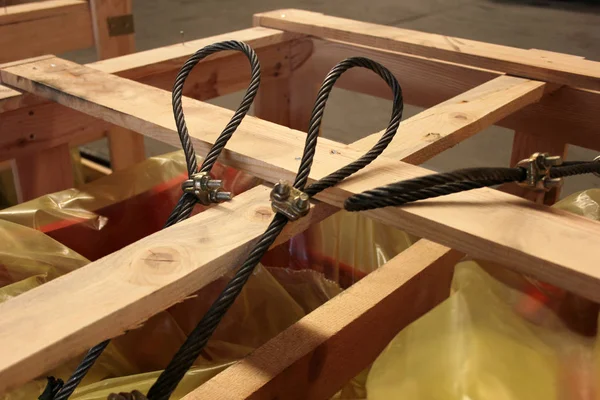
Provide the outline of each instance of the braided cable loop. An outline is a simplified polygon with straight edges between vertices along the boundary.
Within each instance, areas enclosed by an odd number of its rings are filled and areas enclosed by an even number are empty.
[[[219,155],[247,113],[257,93],[260,82],[260,64],[254,50],[245,43],[237,41],[225,41],[204,47],[198,51],[182,66],[176,78],[173,89],[172,98],[173,111],[179,137],[185,154],[188,173],[190,177],[197,172],[198,167],[195,153],[186,123],[182,104],[184,84],[192,69],[204,58],[217,52],[230,50],[239,51],[246,55],[250,62],[251,68],[251,77],[249,86],[240,105],[229,122],[221,133],[201,165],[201,172],[210,172]],[[73,374],[51,400],[67,400],[111,341],[107,340],[90,349]],[[188,218],[191,214],[196,203],[196,197],[189,193],[183,193],[166,222],[164,228],[171,226]]]
[[[254,50],[244,42],[231,40],[217,43],[204,47],[191,56],[179,71],[174,84],[172,95],[173,112],[180,140],[185,153],[188,170],[190,177],[197,172],[197,163],[195,153],[186,123],[182,104],[184,84],[192,70],[201,60],[217,52],[230,50],[239,51],[246,55],[250,62],[251,68],[251,77],[249,86],[237,110],[216,141],[207,155],[202,164],[200,172],[209,172],[223,149],[247,113],[257,93],[260,83],[260,64]]]
[[[250,83],[238,108],[209,151],[200,168],[200,172],[209,173],[228,141],[236,130],[249,110],[259,89],[260,81],[260,65],[257,55],[253,49],[245,43],[237,41],[224,41],[204,47],[191,56],[181,68],[176,78],[173,88],[172,98],[173,112],[180,140],[185,154],[188,173],[191,178],[198,170],[195,152],[189,134],[182,105],[184,84],[193,69],[201,60],[217,52],[230,50],[242,52],[250,60],[251,72]],[[165,227],[171,226],[188,218],[191,214],[196,203],[196,197],[190,194],[183,194],[167,221]]]
[[[276,213],[272,221],[232,280],[227,285],[177,352],[148,393],[148,400],[167,400],[197,358],[222,319],[240,293],[256,266],[289,221],[283,214]],[[302,159],[294,187],[303,191],[309,176],[325,105],[334,83],[342,73],[352,67],[359,66],[373,70],[387,82],[394,92],[394,103],[391,121],[383,137],[365,156],[315,183],[304,192],[310,195],[317,193],[325,188],[332,186],[370,163],[387,147],[397,130],[401,117],[403,106],[400,85],[390,72],[379,64],[364,58],[350,58],[335,66],[327,76],[319,93],[313,112]]]
[[[403,107],[402,90],[397,80],[389,70],[380,64],[369,59],[361,57],[353,57],[344,60],[335,66],[327,75],[319,91],[311,116],[303,156],[300,163],[299,171],[294,183],[295,188],[305,191],[309,196],[313,196],[325,189],[332,186],[366,166],[379,156],[389,144],[396,133],[402,117]],[[385,81],[391,89],[393,94],[393,101],[392,114],[387,129],[377,143],[364,155],[359,159],[316,182],[305,190],[316,150],[316,146],[324,114],[325,107],[331,92],[336,82],[343,73],[354,67],[361,67],[373,71]]]

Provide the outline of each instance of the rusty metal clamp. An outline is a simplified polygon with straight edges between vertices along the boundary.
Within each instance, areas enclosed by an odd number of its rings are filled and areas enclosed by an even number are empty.
[[[547,153],[535,153],[530,157],[520,161],[516,166],[526,169],[526,180],[519,182],[519,185],[528,188],[539,191],[547,191],[553,188],[561,186],[563,182],[562,178],[550,178],[550,167],[561,165],[562,163],[562,157],[558,156],[551,156]]]
[[[215,180],[211,179],[209,174],[205,172],[198,172],[182,183],[182,190],[186,193],[191,193],[195,195],[201,204],[205,205],[209,205],[213,203],[218,203],[231,200],[232,196],[230,192],[224,192],[222,189],[222,180]]]
[[[270,196],[272,203],[272,207],[273,211],[278,212],[286,216],[289,220],[294,221],[305,215],[309,212],[310,206],[309,196],[305,193],[293,187],[292,185],[285,181],[281,181],[275,185],[271,192]]]

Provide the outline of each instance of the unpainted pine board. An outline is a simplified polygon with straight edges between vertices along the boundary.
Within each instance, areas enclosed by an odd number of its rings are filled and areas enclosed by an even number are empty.
[[[302,35],[290,34],[276,30],[260,27],[256,27],[200,39],[185,42],[114,58],[95,62],[87,65],[104,72],[111,73],[134,80],[159,76],[164,73],[174,75],[194,52],[207,45],[226,40],[238,40],[246,42],[258,52],[260,49],[289,41]],[[0,113],[41,103],[44,101],[38,97],[22,93],[13,89],[0,85]],[[232,52],[220,52],[211,56],[207,61],[215,61],[221,58],[230,59]],[[264,62],[262,56],[259,61]],[[228,65],[224,61],[221,65]]]
[[[0,7],[0,26],[7,25],[12,25],[24,22],[40,20],[46,18],[64,14],[75,13],[88,9],[87,1],[83,0],[51,0],[47,1],[39,1],[16,5],[9,7]]]
[[[596,268],[600,250],[595,244],[600,233],[600,223],[582,218],[563,211],[537,205],[507,194],[486,188],[420,202],[402,207],[393,207],[365,212],[375,219],[482,259],[489,259],[596,301],[600,300],[600,271]],[[3,69],[0,73],[5,83],[50,99],[94,116],[174,145],[179,142],[171,112],[171,97],[170,93],[56,58]],[[306,135],[256,118],[247,117],[229,143],[222,159],[224,163],[244,170],[269,182],[295,178]],[[317,199],[339,207],[348,196],[382,185],[431,173],[426,169],[381,157],[351,179],[318,195]],[[184,99],[184,107],[193,142],[200,155],[208,150],[232,115],[231,111],[190,99]],[[310,177],[317,180],[356,159],[363,153],[335,142],[320,138]]]
[[[0,119],[0,160],[26,155],[48,147],[54,147],[61,143],[69,143],[74,146],[75,141],[81,144],[106,135],[111,126],[103,121],[51,102],[46,102],[2,113]],[[229,52],[215,58],[210,57],[199,63],[191,73],[184,88],[184,95],[201,100],[206,100],[245,89],[248,84],[250,73],[249,63],[243,54]],[[289,74],[289,69],[284,68],[288,42],[271,44],[255,48],[261,62],[262,77],[261,82],[268,85],[271,80],[285,79]],[[164,55],[163,60],[170,65],[170,69],[156,65],[155,74],[145,75],[142,70],[138,69],[142,76],[136,78],[147,84],[167,90],[171,90],[180,65],[168,62],[168,56]],[[42,98],[26,94],[22,99],[34,98],[39,102]],[[172,53],[176,57],[181,56]]]
[[[13,167],[14,178],[18,201],[22,202],[31,200],[43,195],[67,189],[73,187],[74,183],[74,176],[70,150],[68,145],[64,144],[53,148],[46,149],[28,157],[16,158]]]
[[[235,40],[242,41],[250,45],[255,50],[291,41],[302,36],[297,34],[283,32],[279,30],[259,27],[255,27],[213,36],[184,42],[110,59],[95,62],[87,65],[102,72],[111,73],[134,80],[138,80],[144,77],[180,69],[187,59],[198,50],[208,45],[227,40]],[[216,60],[220,58],[228,57],[234,52],[219,52],[210,56],[207,60]]]
[[[320,79],[340,60],[353,56],[361,56],[370,58],[381,63],[390,69],[400,82],[406,103],[426,108],[436,105],[501,75],[501,73],[459,65],[396,52],[392,52],[363,46],[354,46],[339,42],[313,39],[314,46],[311,58],[299,69],[312,68],[312,74]],[[544,136],[565,139],[571,144],[593,149],[600,150],[600,135],[597,128],[600,124],[600,92],[563,86],[554,92],[548,93],[539,101],[511,114],[496,124],[517,131],[533,132],[543,132]],[[374,73],[360,69],[353,69],[344,74],[336,83],[336,87],[384,98],[391,99],[391,91]]]
[[[454,264],[459,260],[461,254],[426,240],[421,240],[343,292],[312,312],[240,361],[219,374],[184,397],[184,400],[217,399],[321,399],[330,398],[345,384],[374,360],[400,330],[430,310],[448,297]]]
[[[21,21],[1,23],[2,14],[0,13],[0,62],[16,60],[51,53],[59,53],[86,48],[93,46],[92,28],[88,2],[84,1],[75,1],[62,0],[58,2],[67,4],[63,12],[55,12],[63,8],[52,9],[49,15],[37,13]],[[26,7],[44,5],[51,2],[42,2],[13,7]]]
[[[384,154],[388,158],[401,160],[413,164],[420,164],[447,149],[470,137],[505,117],[529,104],[539,101],[543,95],[546,83],[508,76],[501,76],[492,80],[447,101],[425,110],[402,123],[394,140],[386,150]],[[372,147],[381,136],[382,131],[365,137],[355,144],[356,148],[365,151]]]
[[[265,230],[273,216],[268,198],[270,189],[260,185],[237,196],[233,201],[216,206],[183,222],[144,238],[114,253],[14,298],[0,305],[0,377],[0,395],[34,378],[79,354],[100,341],[123,334],[126,330],[134,328],[153,315],[182,300],[209,283],[240,266],[255,242]],[[306,218],[288,225],[274,245],[280,244],[330,214],[331,205],[313,208]],[[41,331],[32,329],[32,323],[45,328]]]
[[[428,33],[334,17],[314,12],[291,9],[285,9],[255,14],[254,19],[256,25],[356,44],[428,57],[495,70],[522,77],[595,90],[600,90],[600,63],[586,60],[567,60],[562,57],[554,57],[522,49]]]

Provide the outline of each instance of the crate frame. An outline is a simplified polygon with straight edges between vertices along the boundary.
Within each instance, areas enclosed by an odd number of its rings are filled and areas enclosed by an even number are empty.
[[[15,4],[0,8],[0,63],[48,54],[55,54],[94,47],[99,60],[125,55],[135,52],[135,33],[131,0],[42,0],[26,1],[16,0]],[[108,137],[112,168],[116,170],[126,168],[145,159],[143,136],[114,127],[112,129],[98,132],[91,137],[43,151],[37,152],[35,163],[30,159],[17,159],[3,164],[5,168],[12,168],[19,201],[26,201],[46,193],[66,189],[73,186],[74,179],[71,166],[71,155],[68,148],[84,144],[104,137]],[[41,179],[40,175],[46,172],[47,165],[54,165],[54,179]],[[0,99],[15,93],[7,87],[0,87]]]
[[[0,97],[0,128],[13,126],[20,136],[23,119],[32,120],[46,136],[14,147],[0,141],[0,158],[23,156],[56,147],[113,124],[175,145],[178,141],[170,107],[170,88],[180,64],[199,47],[226,39],[244,40],[257,50],[263,69],[263,81],[254,108],[258,118],[246,117],[220,160],[272,183],[294,177],[303,145],[305,128],[317,88],[329,68],[346,56],[363,55],[384,63],[400,79],[407,103],[431,108],[401,123],[398,134],[383,156],[353,178],[319,195],[308,216],[288,225],[275,246],[337,211],[348,195],[387,183],[428,173],[416,165],[495,123],[515,130],[513,160],[540,150],[563,154],[569,143],[600,150],[595,127],[600,126],[600,64],[576,57],[537,50],[523,50],[337,18],[299,10],[279,10],[255,15],[253,28],[81,66],[50,56],[0,66],[1,83],[21,93]],[[593,237],[600,234],[600,223],[542,205],[556,200],[557,192],[532,196],[508,185],[504,190],[530,198],[531,202],[494,189],[479,189],[404,207],[366,211],[372,218],[423,237],[419,242],[185,397],[189,399],[212,398],[327,398],[371,362],[400,330],[448,297],[453,266],[463,253],[490,260],[599,302],[600,273],[595,267],[600,255]],[[147,237],[104,258],[0,305],[0,342],[5,350],[0,355],[0,393],[27,381],[105,339],[119,335],[237,267],[272,218],[267,186],[259,186],[184,222]],[[247,60],[236,54],[218,54],[200,63],[186,86],[184,106],[196,151],[205,155],[232,112],[199,101],[245,88],[249,74]],[[361,155],[380,134],[376,133],[348,146],[321,137],[310,179],[318,179]],[[353,71],[339,81],[339,87],[382,97],[390,94],[369,75]],[[47,328],[41,336],[31,326],[31,320]]]

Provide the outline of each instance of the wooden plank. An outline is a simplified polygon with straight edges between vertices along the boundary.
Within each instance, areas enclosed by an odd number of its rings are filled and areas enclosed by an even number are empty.
[[[27,201],[49,193],[55,192],[73,187],[74,183],[74,178],[70,150],[68,145],[64,144],[57,147],[44,150],[31,156],[15,159],[13,170],[15,185],[17,192],[17,197],[19,202]]]
[[[600,250],[594,243],[600,232],[600,224],[565,212],[537,205],[492,189],[479,189],[404,207],[380,209],[367,212],[371,217],[421,237],[427,238],[479,258],[490,259],[596,301],[600,299],[600,272],[596,268]],[[178,141],[172,116],[170,93],[58,59],[41,61],[3,69],[0,73],[5,83],[56,101],[112,123],[135,130],[176,146]],[[305,134],[249,116],[239,128],[223,155],[223,162],[271,182],[281,179],[293,180],[303,150]],[[381,158],[353,178],[320,194],[318,199],[339,207],[348,196],[378,186],[427,174],[431,171],[386,158]],[[185,99],[186,116],[196,150],[201,154],[207,151],[231,116],[231,111],[190,99]],[[320,139],[310,179],[318,179],[358,158],[361,153],[341,144]]]
[[[293,325],[237,363],[230,367],[184,397],[184,400],[215,399],[321,399],[330,398],[345,384],[373,361],[399,331],[448,297],[454,264],[460,259],[460,254],[426,240],[421,240],[370,274]]]
[[[0,115],[0,160],[26,155],[45,148],[54,147],[61,143],[80,144],[99,138],[107,133],[112,125],[54,103],[40,103],[40,97],[25,94],[21,99],[37,99],[33,105],[6,112]],[[250,73],[248,60],[239,53],[228,52],[216,54],[198,64],[188,79],[184,88],[184,94],[201,100],[206,100],[244,89],[248,84]],[[182,51],[192,54],[197,48],[178,45],[180,48],[169,47],[160,50],[156,56],[158,64],[152,65],[149,72],[135,64],[136,58],[126,56],[127,61],[116,62],[122,58],[107,60],[101,63],[103,69],[111,71],[133,66],[135,73],[125,69],[129,78],[138,79],[147,84],[165,89],[171,90],[176,74],[181,66],[168,57],[182,58]],[[276,41],[285,37],[277,31],[260,28],[258,30],[242,31],[240,38],[231,33],[230,38],[244,40],[254,46],[261,62],[262,76],[262,84],[268,84],[272,80],[286,79],[290,71],[283,68],[285,55],[280,49],[280,44]],[[211,38],[201,40],[198,44],[212,43]],[[150,60],[150,54],[141,53],[146,60]],[[288,42],[282,42],[283,47]]]
[[[427,33],[328,16],[319,13],[292,9],[285,9],[256,14],[253,19],[257,25],[362,45],[428,57],[495,70],[523,77],[595,90],[600,90],[600,63],[586,60],[571,60],[521,49],[435,34]]]
[[[394,52],[330,41],[313,40],[313,51],[309,61],[302,64],[301,69],[311,68],[313,77],[305,80],[320,80],[340,60],[353,56],[364,56],[379,62],[388,67],[397,78],[402,86],[406,103],[427,108],[449,99],[486,82],[502,75],[497,72],[480,69]],[[568,87],[564,87],[544,96],[540,101],[515,112],[496,124],[517,131],[543,132],[544,136],[568,139],[569,143],[588,148],[600,150],[600,135],[597,128],[600,124],[600,92]],[[336,87],[385,98],[391,99],[390,90],[382,81],[369,71],[358,69],[349,71],[336,82]]]
[[[8,7],[0,12],[0,26],[14,24],[51,17],[63,14],[74,13],[88,9],[86,0],[49,0],[47,1],[39,1]]]
[[[515,132],[512,149],[510,165],[514,166],[520,161],[529,157],[536,152],[547,152],[553,155],[559,155],[565,158],[567,154],[567,145],[566,141],[547,136],[520,132]],[[514,183],[511,183],[500,186],[499,190],[542,204],[551,205],[555,203],[560,196],[560,188],[553,189],[548,192],[543,192],[535,191],[525,188]]]
[[[99,260],[1,304],[0,337],[0,394],[18,386],[80,353],[100,341],[123,334],[127,330],[137,326],[155,313],[176,303],[240,265],[253,244],[265,230],[273,216],[268,197],[270,188],[259,186],[237,196],[233,201],[219,205],[172,227],[149,236]],[[313,208],[308,217],[287,226],[275,245],[282,243],[297,233],[328,215],[330,206]],[[31,327],[31,321],[45,328],[43,334]],[[217,223],[220,229],[207,229]]]
[[[238,40],[246,42],[256,50],[290,40],[301,36],[266,28],[256,27],[228,33],[163,47],[116,58],[94,62],[86,65],[104,72],[116,74],[130,79],[139,80],[143,78],[178,71],[186,60],[197,50],[207,45],[224,40]],[[21,93],[5,86],[0,86],[0,113],[45,102],[36,96]],[[211,62],[224,57],[230,58],[232,53],[222,52],[211,56],[207,61]]]
[[[58,53],[90,47],[94,44],[91,27],[91,20],[87,1],[66,0],[54,0],[25,4],[11,7],[11,13],[0,14],[0,62],[21,59],[51,52]]]
[[[468,138],[505,117],[529,104],[539,101],[543,94],[546,83],[508,76],[501,76],[438,105],[428,109],[401,123],[398,133],[384,154],[389,158],[401,160],[414,164],[419,164]],[[367,152],[380,138],[382,133],[376,133],[364,138],[355,144],[356,148]]]

